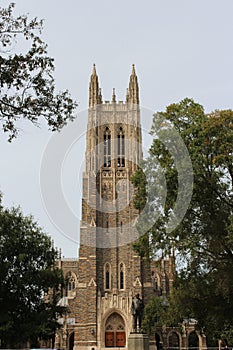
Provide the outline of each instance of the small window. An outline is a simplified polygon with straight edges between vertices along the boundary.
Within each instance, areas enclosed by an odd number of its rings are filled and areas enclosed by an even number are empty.
[[[104,134],[104,167],[111,167],[111,135],[110,131],[108,127],[106,127]]]
[[[124,135],[122,127],[119,128],[118,137],[118,142],[117,151],[118,149],[117,166],[120,167],[125,167],[125,142]]]
[[[125,276],[124,271],[125,273],[124,269],[125,271],[124,264],[122,263],[120,264],[119,279],[119,286],[122,291],[125,287],[124,284],[125,281],[124,280]]]
[[[111,264],[107,263],[105,265],[105,272],[104,270],[105,276],[105,290],[109,290],[111,289],[110,286],[111,288],[110,283],[110,275],[111,277],[110,265]]]

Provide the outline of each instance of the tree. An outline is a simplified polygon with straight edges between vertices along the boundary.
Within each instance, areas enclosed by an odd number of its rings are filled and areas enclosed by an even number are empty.
[[[143,326],[147,333],[151,334],[155,333],[157,327],[163,327],[164,325],[171,326],[176,326],[179,319],[179,316],[176,309],[170,305],[168,299],[164,297],[153,296],[146,305],[145,308],[145,316],[143,322]]]
[[[32,344],[36,344],[39,339],[48,339],[53,337],[58,326],[57,317],[65,312],[65,308],[58,306],[58,302],[61,296],[61,292],[64,282],[62,271],[56,267],[57,252],[53,247],[51,240],[41,229],[33,219],[32,217],[24,216],[19,208],[5,209],[1,206],[0,211],[0,347],[18,347],[28,341]]]
[[[22,118],[31,122],[36,126],[40,120],[44,119],[49,127],[52,131],[60,130],[65,125],[68,120],[73,120],[73,113],[77,105],[71,98],[67,90],[66,91],[55,94],[55,84],[53,76],[54,66],[54,60],[47,55],[47,46],[40,38],[43,22],[35,18],[31,20],[25,15],[14,17],[13,10],[15,5],[12,3],[6,8],[0,8],[0,92],[0,119],[3,131],[9,134],[9,142],[18,134],[17,121]],[[21,48],[18,53],[13,53],[14,47],[16,39],[21,40]],[[25,53],[22,53],[22,47],[25,47]]]
[[[209,340],[217,338],[226,333],[231,334],[233,329],[232,318],[233,307],[231,302],[233,295],[233,277],[232,273],[233,263],[233,154],[232,146],[233,142],[233,111],[229,110],[205,114],[202,106],[190,99],[184,99],[179,103],[168,106],[165,111],[154,114],[152,132],[154,139],[150,149],[150,156],[144,163],[143,171],[147,181],[146,193],[150,193],[150,198],[147,203],[151,213],[158,211],[160,215],[147,234],[150,238],[149,255],[153,256],[159,249],[169,252],[171,247],[175,248],[183,263],[178,282],[173,294],[184,318],[188,316],[198,319],[198,326],[209,335]],[[189,189],[184,179],[191,177],[193,171],[193,193],[183,220],[176,220],[178,216],[174,209],[178,200],[178,193],[182,192],[181,210],[185,203]],[[166,180],[166,200],[162,209],[159,197],[162,192],[163,183],[158,180],[156,189],[152,185],[150,179],[152,173],[154,178],[157,172],[160,176],[161,172]],[[188,167],[185,174],[186,163],[179,152],[181,145],[178,138],[174,136],[173,128],[178,132],[187,148],[192,164],[192,168]],[[140,245],[140,240],[136,249],[144,251],[144,245]],[[177,223],[173,229],[169,229],[170,221]],[[179,177],[183,170],[183,183]],[[140,185],[140,179],[136,181]],[[182,169],[178,169],[177,164]]]

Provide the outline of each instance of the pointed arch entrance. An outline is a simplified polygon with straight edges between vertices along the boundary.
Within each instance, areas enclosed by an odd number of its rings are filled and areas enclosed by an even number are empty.
[[[123,318],[116,312],[115,312],[109,316],[106,322],[105,327],[105,347],[110,347],[108,348],[115,347],[125,347],[126,343],[125,324]]]
[[[72,332],[69,337],[69,350],[73,350],[74,346],[74,332]]]

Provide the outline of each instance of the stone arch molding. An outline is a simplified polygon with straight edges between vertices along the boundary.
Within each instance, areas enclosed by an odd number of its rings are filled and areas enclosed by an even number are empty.
[[[201,348],[202,342],[202,337],[199,331],[195,330],[195,328],[190,328],[192,329],[187,329],[187,346],[189,346],[189,338],[191,334],[195,334],[197,338],[199,348]]]
[[[178,337],[179,341],[179,345],[181,348],[182,341],[182,337],[180,333],[181,332],[176,331],[178,330],[172,329],[168,332],[167,337],[167,344],[169,344],[169,339],[172,334],[173,333],[175,333]]]
[[[115,331],[119,329],[124,330],[125,330],[125,323],[123,317],[117,312],[112,312],[106,320],[105,323],[105,330],[106,330],[110,329]]]
[[[129,327],[128,320],[126,315],[123,311],[118,308],[113,308],[111,309],[106,311],[106,312],[103,316],[100,329],[101,331],[101,341],[102,347],[105,347],[105,331],[107,326],[107,322],[110,317],[115,314],[119,315],[122,319],[124,324],[124,329],[126,336],[126,340],[129,333]],[[127,346],[127,339],[126,341],[126,348]]]
[[[126,329],[128,325],[127,322],[127,317],[126,315],[121,309],[117,308],[112,308],[108,310],[107,310],[102,319],[102,327],[101,327],[102,329],[105,328],[106,324],[106,322],[111,315],[115,313],[119,314],[122,318],[125,324]]]

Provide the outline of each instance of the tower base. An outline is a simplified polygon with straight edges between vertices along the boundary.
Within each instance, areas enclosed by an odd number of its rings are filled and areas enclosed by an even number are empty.
[[[149,350],[149,338],[147,334],[131,333],[128,338],[128,350]]]

